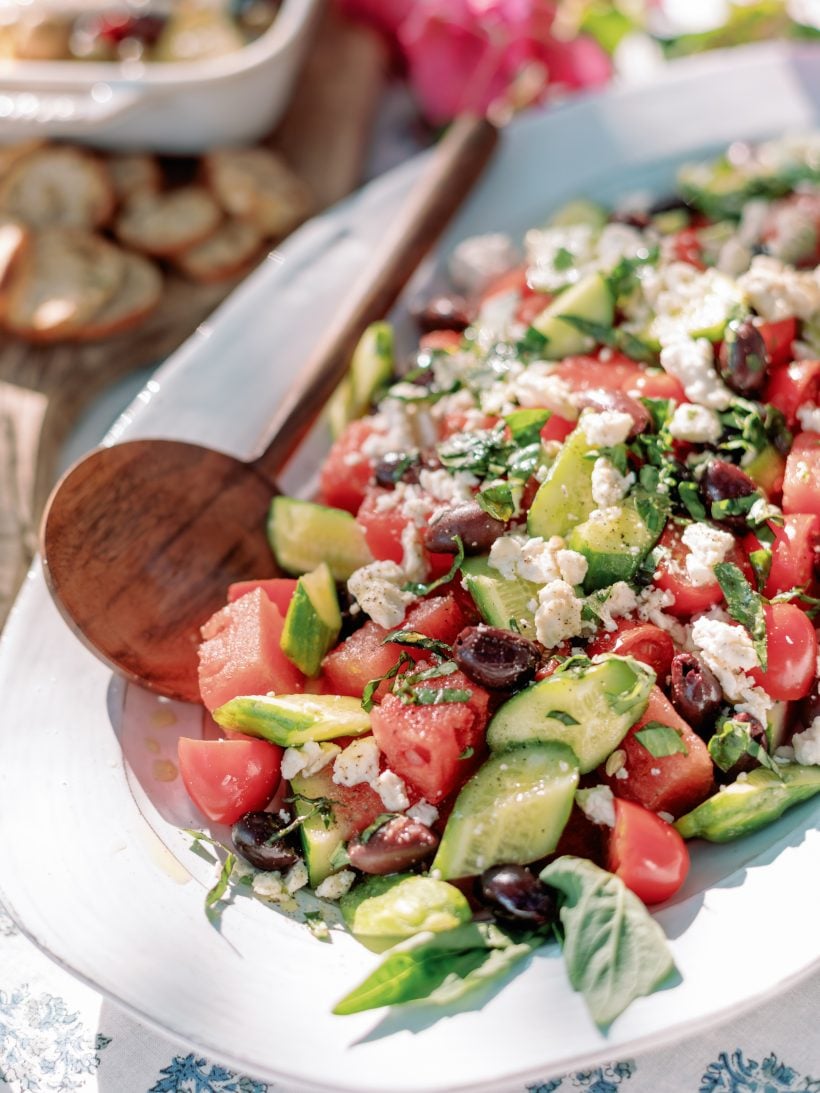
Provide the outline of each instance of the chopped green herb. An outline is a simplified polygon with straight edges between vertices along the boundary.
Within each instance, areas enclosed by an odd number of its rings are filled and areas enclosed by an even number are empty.
[[[400,696],[405,703],[425,706],[468,702],[472,697],[472,692],[466,689],[458,688],[416,688],[409,692],[403,692]]]
[[[654,758],[660,758],[678,754],[688,755],[688,750],[679,731],[656,721],[651,721],[635,733],[635,737],[644,748]]]
[[[541,431],[552,415],[551,411],[546,409],[519,409],[505,416],[506,424],[510,431],[513,441],[518,445],[529,445],[539,443]]]
[[[383,827],[392,820],[396,818],[398,814],[393,812],[386,812],[378,815],[375,820],[362,831],[358,837],[361,842],[366,843]]]
[[[316,939],[325,942],[331,942],[330,931],[328,925],[319,911],[306,911],[304,914],[305,924]]]
[[[474,754],[474,749],[472,746],[468,746],[459,754],[458,759],[461,760],[465,760],[471,758]]]
[[[475,499],[482,510],[495,519],[505,523],[509,522],[517,513],[518,507],[511,484],[507,482],[501,482],[485,488],[478,492]],[[520,493],[520,489],[516,492]]]
[[[429,637],[416,631],[400,630],[389,633],[383,640],[383,644],[396,644],[421,649],[431,653],[436,656],[447,658],[451,656],[452,648],[445,643]]]
[[[761,668],[765,671],[767,667],[767,643],[766,620],[762,599],[759,593],[755,592],[738,566],[732,563],[718,563],[715,567],[714,572],[724,594],[729,614],[737,621],[747,628],[751,635]]]
[[[555,709],[547,712],[544,716],[548,719],[553,719],[558,721],[566,726],[573,726],[579,724],[578,720],[567,712],[559,709]]]
[[[770,549],[763,547],[749,553],[749,560],[755,575],[758,591],[762,591],[768,579],[771,568],[773,555]]]
[[[411,592],[415,595],[421,597],[425,596],[439,587],[450,582],[456,576],[465,556],[464,546],[460,537],[455,535],[454,540],[458,549],[452,564],[447,573],[429,583],[410,582],[404,586],[404,590]]]
[[[524,356],[536,356],[542,353],[548,343],[548,338],[543,334],[532,326],[530,326],[516,344],[516,348],[519,353]]]
[[[207,893],[205,899],[205,911],[210,922],[218,929],[220,925],[222,909],[220,905],[228,889],[231,876],[236,860],[236,856],[229,852],[224,860],[217,880]]]
[[[572,252],[562,246],[556,250],[553,260],[553,266],[556,271],[563,271],[572,268],[575,260]]]
[[[415,663],[412,658],[407,653],[402,653],[397,663],[381,676],[369,681],[364,689],[361,704],[366,713],[371,711],[374,703],[373,701],[375,693],[381,683],[394,678],[400,673],[402,669]]]
[[[717,767],[725,772],[730,770],[747,754],[782,779],[778,766],[770,757],[764,747],[751,736],[748,723],[728,718],[710,739],[707,746],[711,757]]]

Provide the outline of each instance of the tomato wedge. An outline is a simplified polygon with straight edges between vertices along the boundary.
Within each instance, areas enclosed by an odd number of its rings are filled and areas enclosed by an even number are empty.
[[[680,889],[689,871],[690,861],[686,844],[674,827],[641,805],[621,798],[614,798],[615,826],[611,833],[608,850],[608,869],[614,873],[645,903],[649,905],[662,902],[670,898]]]
[[[276,745],[262,740],[237,739],[227,740],[201,740],[181,738],[178,744],[178,756],[180,772],[188,793],[198,808],[208,819],[219,823],[232,824],[246,812],[264,808],[273,795],[279,783],[282,749]]]
[[[809,692],[815,679],[818,647],[817,638],[812,622],[797,605],[789,603],[776,603],[764,606],[767,630],[767,670],[756,668],[750,673],[757,683],[775,700],[795,700],[805,697]]]

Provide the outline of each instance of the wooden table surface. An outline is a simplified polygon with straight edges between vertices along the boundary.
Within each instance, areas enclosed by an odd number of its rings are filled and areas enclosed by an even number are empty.
[[[94,344],[36,347],[0,334],[0,628],[5,619],[35,551],[39,518],[54,480],[59,452],[79,416],[107,387],[132,372],[156,364],[178,347],[232,290],[237,281],[201,286],[168,274],[160,308],[139,328]],[[326,207],[352,191],[360,180],[371,127],[388,63],[382,40],[368,30],[345,23],[328,11],[320,26],[285,120],[265,143],[280,151],[313,190],[318,210]]]

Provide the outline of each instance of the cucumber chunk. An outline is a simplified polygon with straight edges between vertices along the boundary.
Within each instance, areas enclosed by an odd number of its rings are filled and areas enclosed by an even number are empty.
[[[335,583],[328,566],[324,562],[316,570],[299,578],[286,615],[280,645],[286,656],[309,678],[318,675],[323,657],[335,643],[341,628],[342,620]]]
[[[588,456],[593,449],[581,428],[577,428],[567,437],[546,478],[537,491],[527,518],[527,529],[530,536],[539,536],[547,540],[554,535],[565,537],[575,525],[583,522],[596,507],[592,492],[592,476],[594,460]]]
[[[581,772],[585,773],[600,765],[622,740],[629,729],[644,714],[655,679],[653,670],[633,658],[605,655],[600,661],[591,662],[579,657],[580,663],[568,662],[567,666],[516,695],[501,706],[489,724],[486,740],[494,752],[518,744],[553,741],[568,745],[577,757]]]
[[[224,728],[267,739],[283,747],[295,747],[310,741],[323,741],[345,736],[360,736],[370,731],[370,715],[363,710],[359,699],[348,696],[297,694],[289,695],[237,696],[213,711],[214,720]]]
[[[629,581],[637,571],[648,552],[657,541],[658,535],[652,533],[640,516],[633,504],[627,501],[614,509],[605,510],[602,517],[588,520],[572,529],[567,540],[567,547],[584,555],[589,563],[583,586],[586,594],[609,586],[617,581]]]
[[[538,586],[531,582],[516,578],[508,579],[501,576],[498,571],[489,566],[485,557],[477,556],[465,560],[461,568],[464,586],[470,594],[484,622],[489,625],[503,629],[517,629],[524,637],[535,638],[534,612],[531,606],[537,599]]]
[[[345,841],[341,829],[333,818],[314,812],[314,801],[325,796],[327,788],[327,779],[320,774],[307,777],[296,775],[291,780],[296,815],[300,817],[307,816],[299,829],[305,861],[308,869],[309,883],[314,888],[339,868],[333,863],[334,856]]]
[[[334,580],[347,580],[356,569],[373,561],[362,530],[351,514],[343,510],[284,496],[278,496],[272,501],[268,522],[268,538],[279,566],[286,572],[298,575],[316,569],[323,561],[327,563]]]
[[[569,748],[558,743],[532,743],[526,746],[513,748],[490,758],[466,784],[458,795],[431,868],[444,879],[477,875],[493,865],[505,863],[524,864],[546,856],[554,850],[570,814],[579,777],[577,760]]]
[[[560,294],[532,321],[532,326],[548,340],[541,354],[548,359],[560,359],[569,356],[590,351],[596,343],[594,338],[580,331],[578,327],[565,320],[564,316],[571,316],[602,326],[611,327],[614,319],[614,299],[605,278],[598,272],[586,276]]]
[[[548,227],[565,227],[579,225],[587,225],[595,230],[600,230],[606,224],[608,217],[607,211],[599,204],[587,198],[577,198],[570,201],[558,208],[548,219]]]
[[[337,388],[327,406],[333,436],[337,437],[350,421],[363,415],[380,389],[389,383],[394,370],[394,340],[392,327],[388,322],[380,321],[368,326],[354,350],[349,371]]]
[[[380,952],[404,939],[423,931],[440,932],[454,928],[472,919],[472,912],[466,898],[458,888],[443,881],[426,876],[399,874],[390,876],[372,876],[342,897],[340,907],[345,923],[357,940],[373,951]]]

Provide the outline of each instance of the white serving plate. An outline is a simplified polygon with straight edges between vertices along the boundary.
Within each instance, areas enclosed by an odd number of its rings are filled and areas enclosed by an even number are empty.
[[[697,847],[695,869],[678,899],[658,912],[682,976],[679,984],[633,1004],[604,1036],[591,1023],[580,998],[568,987],[559,953],[539,951],[518,976],[444,1013],[424,1006],[337,1018],[330,1007],[377,961],[344,934],[323,946],[304,928],[253,900],[241,899],[226,911],[220,936],[202,914],[211,870],[191,853],[177,826],[195,819],[177,781],[162,781],[178,735],[198,735],[202,719],[196,707],[165,703],[117,681],[72,637],[51,602],[36,564],[8,623],[0,653],[0,897],[23,930],[56,961],[158,1029],[240,1070],[299,1090],[374,1093],[499,1090],[680,1038],[736,1014],[810,972],[820,955],[815,917],[820,859],[817,808],[809,801],[763,832],[733,845]],[[663,193],[678,162],[740,138],[759,139],[820,123],[820,54],[812,49],[768,46],[678,64],[650,87],[612,92],[522,120],[505,134],[501,155],[443,243],[444,254],[460,236],[497,227],[518,233],[572,193],[604,198],[647,187]],[[362,266],[422,167],[413,161],[303,229],[246,282],[163,368],[108,438],[167,435],[203,441],[246,456],[258,447],[273,407],[353,273]],[[288,478],[303,483],[313,456]]]
[[[257,40],[226,56],[204,61],[134,64],[70,61],[41,62],[0,59],[0,144],[35,137],[88,141],[102,147],[148,149],[173,153],[197,153],[216,146],[252,142],[271,130],[285,110],[323,0],[285,0],[271,28]]]

